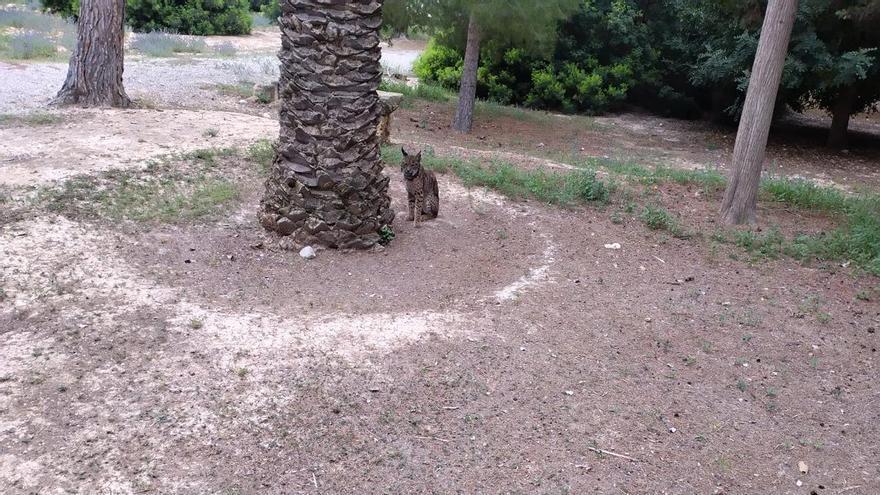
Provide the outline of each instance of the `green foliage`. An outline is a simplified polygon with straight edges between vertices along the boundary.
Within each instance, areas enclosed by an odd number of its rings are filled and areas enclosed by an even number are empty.
[[[452,100],[456,97],[448,90],[438,86],[430,84],[421,83],[414,86],[411,86],[403,82],[395,82],[384,80],[380,85],[379,89],[383,91],[393,92],[403,94],[405,102],[411,102],[412,99],[419,99],[436,102],[447,102]]]
[[[80,2],[80,0],[40,0],[44,10],[54,13],[66,18],[74,18],[78,17]]]
[[[251,28],[250,3],[246,0],[127,0],[126,17],[128,23],[135,31],[156,31],[167,30],[182,34],[205,35],[225,35],[248,34]]]
[[[691,237],[681,226],[677,218],[665,209],[657,205],[647,204],[640,217],[642,221],[649,229],[669,232],[674,237],[681,239],[686,239]]]
[[[584,0],[559,23],[554,34],[534,42],[518,37],[519,25],[503,16],[490,22],[494,25],[509,21],[511,34],[489,37],[482,50],[477,95],[488,100],[557,110],[596,113],[612,110],[626,101],[665,115],[692,118],[707,112],[720,119],[738,118],[757,45],[766,1],[708,2],[697,0]],[[872,108],[880,99],[880,14],[877,0],[803,0],[800,7],[784,71],[778,101],[797,110],[815,104],[830,110],[848,88],[856,92],[849,111],[855,113]],[[420,78],[456,90],[463,44],[462,28],[467,16],[460,16],[441,27],[435,46],[428,52]],[[459,8],[471,2],[449,2]]]
[[[525,105],[535,108],[560,110],[568,112],[601,113],[614,108],[624,101],[632,89],[646,85],[658,77],[653,66],[656,57],[651,48],[642,13],[634,2],[622,0],[597,0],[579,3],[576,7],[564,11],[574,13],[558,25],[552,49],[542,50],[530,42],[519,43],[509,36],[495,39],[485,44],[481,54],[481,65],[478,75],[478,96],[499,103]],[[417,62],[416,73],[420,78],[453,90],[458,88],[462,62],[461,48],[454,36],[440,36]]]
[[[381,245],[387,245],[391,243],[396,236],[393,229],[390,225],[383,225],[379,232],[380,236],[380,241],[379,241]]]
[[[246,157],[251,161],[257,164],[264,173],[269,171],[275,158],[276,150],[276,143],[266,139],[261,139],[247,148]]]
[[[441,157],[434,154],[431,149],[423,151],[422,161],[424,167],[441,173],[453,172],[467,187],[484,187],[495,190],[513,199],[533,198],[548,204],[570,206],[582,203],[604,203],[608,201],[611,191],[606,184],[597,178],[595,172],[587,170],[564,173],[549,172],[545,170],[523,170],[509,163],[503,162],[494,162],[488,165],[452,158]],[[401,151],[395,147],[382,147],[382,157],[385,162],[397,166],[402,159]]]
[[[768,179],[761,182],[761,191],[769,200],[788,204],[810,210],[837,213],[844,213],[851,205],[854,200],[834,188],[820,187],[809,181],[794,179]]]
[[[261,14],[272,23],[277,23],[281,15],[281,9],[279,0],[270,0],[262,6],[260,10]]]
[[[446,89],[457,90],[462,74],[463,56],[454,49],[438,44],[436,40],[431,40],[425,50],[418,58],[413,67],[414,72],[421,81],[435,83]]]
[[[252,21],[250,13],[251,0],[126,0],[126,23],[136,31],[168,31],[181,34],[202,35],[233,35],[250,33]],[[80,0],[40,0],[45,10],[67,17],[78,17]]]
[[[831,232],[815,236],[800,236],[794,240],[789,249],[790,254],[801,259],[813,259],[852,262],[872,273],[880,276],[880,198],[874,197],[857,202],[851,207],[846,219],[845,225]]]

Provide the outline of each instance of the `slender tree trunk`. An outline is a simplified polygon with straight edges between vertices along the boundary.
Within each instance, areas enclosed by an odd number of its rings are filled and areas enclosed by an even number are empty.
[[[842,149],[847,145],[847,141],[848,127],[853,106],[857,95],[855,86],[849,86],[842,89],[832,108],[832,123],[827,144],[829,148]]]
[[[467,134],[472,128],[475,103],[481,39],[481,33],[475,16],[472,12],[469,21],[466,48],[457,110],[453,122],[453,128]]]
[[[727,224],[755,223],[756,219],[756,209],[757,195],[775,103],[797,9],[798,0],[770,0],[765,17],[736,139],[731,172],[721,211],[723,221]]]
[[[124,18],[125,0],[81,0],[77,30],[77,43],[71,56],[66,79],[54,102],[58,104],[73,104],[87,106],[103,106],[126,107],[131,103],[123,87],[124,53]]]
[[[365,249],[373,247],[381,241],[381,230],[392,223],[394,216],[387,191],[390,178],[383,173],[377,130],[383,111],[377,91],[381,78],[379,29],[382,24],[382,0],[341,1],[337,0],[282,0],[280,21],[282,32],[280,95],[280,134],[278,150],[261,204],[260,221],[265,228],[290,237],[295,245],[318,244],[334,248]]]

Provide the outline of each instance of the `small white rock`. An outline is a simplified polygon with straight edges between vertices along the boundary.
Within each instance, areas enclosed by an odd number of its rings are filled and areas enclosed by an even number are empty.
[[[807,464],[803,461],[799,461],[798,464],[798,469],[801,474],[808,474],[809,470],[809,468]]]
[[[305,246],[307,247],[302,248],[299,253],[302,258],[307,259],[314,259],[317,255],[317,254],[314,249],[310,246]]]
[[[615,243],[611,244],[606,244],[603,246],[607,249],[615,250],[619,250],[623,247],[618,243]]]
[[[570,390],[566,390],[565,392],[564,390],[565,395],[569,396],[573,396],[574,394],[574,392]]]

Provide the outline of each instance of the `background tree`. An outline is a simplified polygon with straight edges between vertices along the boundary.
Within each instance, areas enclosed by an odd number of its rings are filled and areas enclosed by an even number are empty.
[[[260,219],[263,227],[291,237],[298,244],[320,244],[335,248],[366,249],[382,241],[381,231],[395,218],[387,192],[389,178],[383,174],[376,131],[381,115],[381,105],[376,91],[381,80],[379,29],[382,24],[382,0],[344,2],[321,0],[284,0],[281,5],[282,36],[280,93],[281,99],[280,121],[281,129],[278,150],[261,205]]]
[[[757,195],[769,131],[792,30],[797,12],[797,0],[770,0],[764,20],[737,135],[730,177],[722,206],[722,218],[726,224],[755,223]]]
[[[880,0],[844,1],[820,1],[818,7],[812,16],[810,26],[819,42],[816,47],[817,63],[811,67],[809,80],[815,85],[810,92],[810,103],[816,103],[832,115],[832,123],[828,139],[828,147],[839,148],[846,146],[850,116],[870,109],[880,100]]]
[[[77,28],[77,42],[70,59],[67,77],[55,100],[59,104],[74,104],[88,106],[103,106],[126,107],[131,103],[123,87],[124,53],[124,28],[125,0],[81,0]]]
[[[539,2],[532,0],[389,0],[389,6],[397,13],[405,11],[406,15],[395,14],[392,18],[420,24],[435,29],[442,44],[464,51],[464,57],[459,86],[460,96],[453,127],[462,132],[469,132],[472,125],[476,93],[480,53],[487,44],[501,45],[513,44],[529,51],[539,52],[552,49],[558,22],[574,12],[581,2],[580,0],[544,0]]]

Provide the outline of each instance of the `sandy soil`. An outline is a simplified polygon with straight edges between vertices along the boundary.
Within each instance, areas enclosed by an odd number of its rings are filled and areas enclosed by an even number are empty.
[[[15,186],[50,182],[84,173],[145,166],[150,158],[156,158],[173,153],[185,153],[200,149],[218,147],[244,147],[259,139],[276,139],[278,134],[278,120],[244,114],[214,111],[160,110],[70,110],[59,113],[63,121],[48,130],[44,127],[0,127],[0,184]]]

